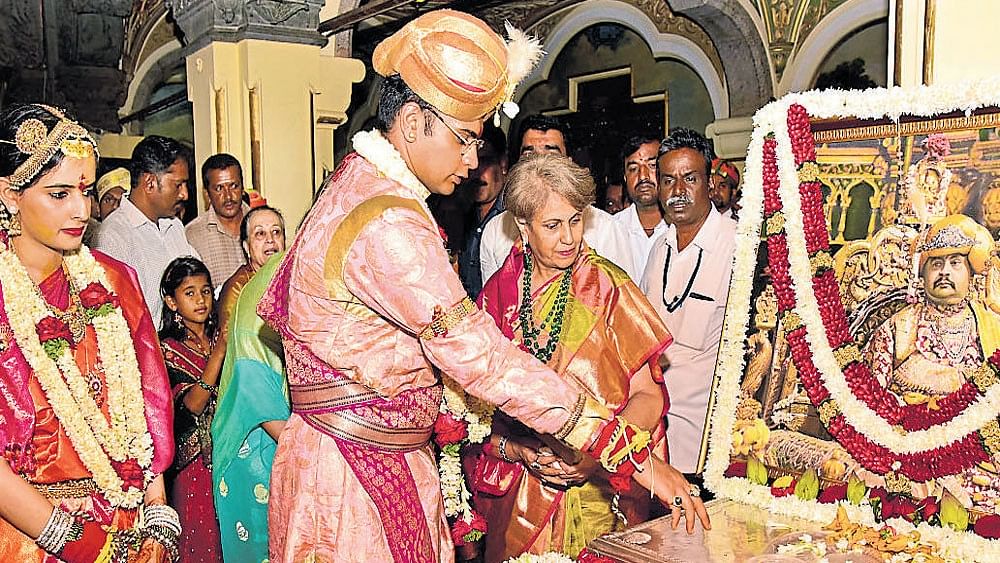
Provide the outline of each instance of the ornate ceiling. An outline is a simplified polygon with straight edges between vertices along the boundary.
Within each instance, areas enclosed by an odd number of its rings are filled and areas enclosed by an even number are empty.
[[[338,55],[367,58],[377,43],[419,13],[445,6],[478,14],[498,30],[506,20],[544,40],[580,1],[576,0],[340,0],[339,16],[320,24],[317,15],[323,0],[3,0],[0,4],[0,100],[42,100],[68,107],[84,120],[107,130],[119,131],[117,112],[124,102],[127,81],[146,55],[184,35],[184,44],[224,35],[266,37],[272,34],[314,42],[316,26],[334,41]],[[772,96],[774,82],[779,81],[791,55],[823,18],[848,0],[752,0],[757,14],[747,14],[739,1],[727,0],[651,0],[621,0],[644,12],[661,33],[684,36],[704,52],[729,89],[731,114],[747,115]],[[181,25],[162,19],[169,7]],[[765,38],[757,32],[759,21],[763,23]]]

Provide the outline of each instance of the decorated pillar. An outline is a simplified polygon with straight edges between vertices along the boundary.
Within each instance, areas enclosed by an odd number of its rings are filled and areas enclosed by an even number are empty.
[[[952,82],[995,76],[995,27],[1000,14],[1000,4],[993,0],[966,0],[959,2],[944,0],[890,0],[889,66],[894,84],[904,86]]]
[[[309,207],[326,171],[333,169],[333,130],[345,120],[352,84],[361,80],[365,68],[359,60],[335,57],[320,51],[327,40],[316,31],[324,0],[277,1],[261,2],[253,0],[165,0],[185,36],[188,96],[193,106],[196,168],[214,153],[229,152],[243,163],[245,186],[258,190],[272,206],[281,209],[289,226],[297,225]],[[196,169],[199,193],[203,187]]]

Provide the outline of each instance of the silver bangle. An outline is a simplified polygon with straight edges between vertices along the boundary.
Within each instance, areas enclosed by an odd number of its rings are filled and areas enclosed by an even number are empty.
[[[178,537],[164,527],[157,525],[145,527],[142,532],[145,537],[157,542],[164,548],[170,561],[175,561],[179,558],[178,543]]]
[[[58,507],[54,507],[43,529],[35,541],[37,545],[47,552],[53,555],[58,555],[63,549],[67,543],[73,530],[76,521],[70,514]]]
[[[497,451],[501,459],[507,463],[516,464],[517,462],[509,457],[506,452],[506,445],[508,441],[508,436],[502,436],[499,441],[497,448]]]
[[[180,535],[182,529],[177,512],[172,507],[162,504],[144,505],[143,512],[143,529],[155,526],[159,526],[172,533],[176,536]]]

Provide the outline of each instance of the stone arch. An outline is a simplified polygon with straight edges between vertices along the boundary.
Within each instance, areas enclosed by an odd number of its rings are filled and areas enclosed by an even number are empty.
[[[687,17],[702,27],[711,38],[723,62],[728,90],[730,114],[735,117],[752,115],[773,97],[773,73],[764,40],[763,26],[758,14],[748,0],[671,0],[670,5],[674,13]]]
[[[183,46],[176,38],[163,42],[162,41],[163,34],[168,32],[173,35],[171,24],[167,21],[167,14],[165,10],[153,25],[149,26],[148,31],[135,49],[138,59],[136,66],[127,70],[130,78],[125,102],[119,112],[120,115],[129,115],[146,106],[156,88],[178,68],[184,64]],[[163,43],[146,53],[150,41],[162,42]]]
[[[650,47],[654,57],[669,57],[682,61],[695,71],[708,90],[716,119],[728,117],[730,112],[726,84],[719,76],[709,57],[692,41],[682,36],[659,32],[646,14],[635,6],[616,0],[586,0],[568,11],[546,35],[543,48],[549,54],[524,82],[519,90],[521,94],[529,91],[531,87],[547,79],[558,54],[573,37],[588,27],[601,23],[614,22],[626,26],[642,37]]]
[[[778,91],[782,93],[806,90],[811,88],[817,72],[829,53],[846,37],[857,30],[881,19],[888,17],[889,9],[884,0],[849,0],[825,16],[804,40],[785,72]]]

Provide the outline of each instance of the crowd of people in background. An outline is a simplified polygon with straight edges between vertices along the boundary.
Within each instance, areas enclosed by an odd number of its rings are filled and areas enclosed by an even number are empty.
[[[151,562],[178,556],[184,562],[299,560],[303,554],[342,553],[345,530],[383,525],[386,542],[356,547],[374,557],[397,555],[410,540],[427,557],[451,557],[448,532],[440,528],[436,462],[424,450],[440,400],[439,373],[503,405],[489,440],[471,455],[473,504],[488,520],[485,561],[552,549],[575,554],[600,535],[656,513],[639,485],[666,501],[676,525],[685,507],[690,531],[696,514],[706,526],[700,471],[703,432],[732,268],[740,175],[736,165],[717,158],[708,139],[689,129],[672,129],[666,137],[638,131],[621,146],[621,178],[595,179],[570,157],[570,131],[556,117],[525,116],[510,137],[480,117],[497,105],[497,93],[476,103],[406,75],[376,51],[377,69],[385,75],[375,129],[362,134],[291,242],[282,213],[245,189],[243,165],[228,153],[209,156],[194,176],[191,149],[171,138],[149,135],[134,147],[129,165],[96,177],[96,143],[83,128],[54,108],[28,104],[0,115],[0,262],[5,313],[0,314],[0,354],[22,350],[3,385],[40,380],[0,410],[6,422],[17,412],[34,412],[34,425],[0,426],[5,463],[0,464],[0,551],[7,559],[84,561],[98,550],[143,549]],[[349,416],[371,432],[421,434],[415,443],[374,450],[335,431],[345,397],[373,395],[394,415],[371,420],[368,403],[350,403]],[[89,409],[87,423],[110,460],[93,454],[60,404],[48,440],[67,442],[60,464],[37,459],[38,429],[53,421],[48,406],[69,396]],[[58,328],[19,327],[8,304],[21,286]],[[466,16],[444,15],[471,26],[466,49],[501,49],[502,42]],[[645,471],[615,469],[605,458],[614,448],[626,448]],[[104,316],[112,317],[128,351],[110,358]],[[209,206],[185,226],[178,211],[198,192]],[[70,389],[56,396],[41,374],[63,369]],[[425,519],[423,532],[392,530],[392,518]],[[400,465],[413,473],[411,486],[379,471]],[[589,455],[573,457],[553,446],[552,435]],[[83,483],[79,491],[44,487],[67,478]],[[413,47],[404,33],[385,49]],[[438,224],[446,236],[447,257],[441,251]],[[386,498],[378,482],[405,500]],[[348,395],[324,396],[331,384]],[[126,374],[116,362],[140,368]]]
[[[692,482],[700,484],[702,440],[730,282],[740,191],[740,172],[734,164],[716,156],[708,139],[693,130],[678,128],[664,138],[642,131],[628,137],[620,152],[622,177],[606,179],[599,199],[600,207],[585,205],[582,238],[590,248],[622,269],[644,294],[673,337],[673,344],[663,353],[661,364],[670,407],[665,416],[670,461]],[[458,272],[468,293],[473,299],[501,267],[512,246],[522,238],[517,221],[506,205],[510,181],[505,181],[512,167],[534,154],[568,155],[566,126],[556,118],[534,114],[523,119],[510,151],[505,150],[503,132],[488,126],[482,136],[486,143],[478,166],[460,188],[469,192],[437,199],[432,208],[449,231],[448,237],[464,241],[457,253]],[[452,215],[464,196],[473,202],[467,221],[456,221]],[[490,495],[477,495],[489,504]]]

